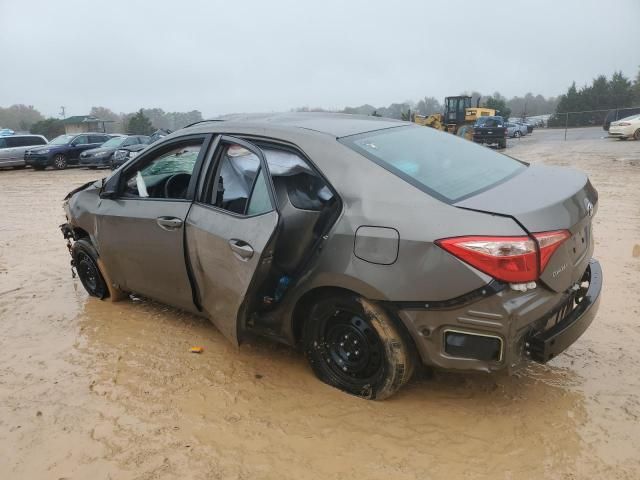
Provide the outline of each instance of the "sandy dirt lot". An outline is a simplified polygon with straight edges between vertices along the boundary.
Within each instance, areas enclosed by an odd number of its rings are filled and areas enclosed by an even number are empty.
[[[369,402],[347,396],[316,381],[299,352],[255,339],[235,350],[209,322],[161,305],[139,300],[111,303],[88,298],[78,280],[71,278],[68,253],[57,227],[64,219],[60,201],[69,190],[100,175],[93,171],[74,169],[63,171],[0,171],[0,478],[7,479],[290,479],[438,479],[443,478],[540,479],[639,479],[640,467],[640,143],[602,139],[602,129],[587,129],[573,132],[566,143],[558,132],[535,131],[533,135],[510,143],[509,154],[527,161],[570,166],[587,171],[600,194],[600,207],[595,221],[596,255],[601,261],[606,281],[599,316],[585,335],[570,349],[546,366],[532,365],[517,376],[443,373],[420,375],[396,396],[386,402]],[[187,352],[192,344],[206,347],[200,356]]]

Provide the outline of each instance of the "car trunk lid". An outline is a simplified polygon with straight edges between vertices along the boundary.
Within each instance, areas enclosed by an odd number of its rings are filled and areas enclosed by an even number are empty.
[[[597,207],[597,193],[585,174],[571,169],[536,165],[529,167],[521,173],[485,191],[456,203],[457,207],[512,217],[530,233],[544,232],[558,230],[568,230],[571,236],[555,251],[545,269],[541,272],[540,279],[550,288],[557,292],[565,291],[580,280],[593,253],[592,219]]]

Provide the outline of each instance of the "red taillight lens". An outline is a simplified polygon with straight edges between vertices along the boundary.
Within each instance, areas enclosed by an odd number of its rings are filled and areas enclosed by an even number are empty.
[[[540,248],[540,263],[536,242],[528,236],[506,237],[473,236],[459,237],[439,240],[435,243],[448,252],[483,272],[495,278],[506,282],[517,283],[535,281],[548,262],[554,252],[569,235],[568,231],[555,231],[534,234]]]
[[[538,242],[540,253],[540,272],[544,271],[552,255],[562,243],[570,237],[570,233],[566,230],[555,231],[538,233],[533,234]]]

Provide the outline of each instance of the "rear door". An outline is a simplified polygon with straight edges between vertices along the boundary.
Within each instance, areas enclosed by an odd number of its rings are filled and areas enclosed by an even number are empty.
[[[262,151],[254,145],[240,139],[228,136],[220,136],[212,152],[199,188],[199,194],[189,213],[186,223],[187,254],[195,282],[200,306],[222,333],[233,343],[238,344],[238,322],[242,322],[254,291],[269,271],[273,255],[273,246],[279,219],[271,177]]]

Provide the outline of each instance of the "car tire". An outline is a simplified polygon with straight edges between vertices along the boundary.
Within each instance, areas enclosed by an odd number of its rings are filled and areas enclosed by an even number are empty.
[[[109,291],[106,283],[98,266],[97,261],[98,255],[90,241],[84,238],[75,242],[72,248],[72,253],[73,265],[83,286],[89,295],[102,299],[109,297]]]
[[[62,170],[66,168],[67,166],[67,161],[66,157],[62,154],[56,154],[53,159],[53,167],[58,170]]]
[[[638,129],[634,132],[634,139],[638,141],[640,141],[640,128]]]
[[[324,298],[316,302],[311,308],[303,330],[303,345],[306,356],[316,376],[322,381],[334,387],[361,398],[381,400],[389,397],[409,381],[414,369],[416,355],[412,341],[399,327],[399,321],[379,306],[357,295],[344,294]]]
[[[507,146],[507,142],[505,138],[504,140],[500,140],[498,143],[498,148],[501,149],[505,149]]]
[[[516,138],[520,138],[522,135],[520,131],[515,131],[514,136]]]

